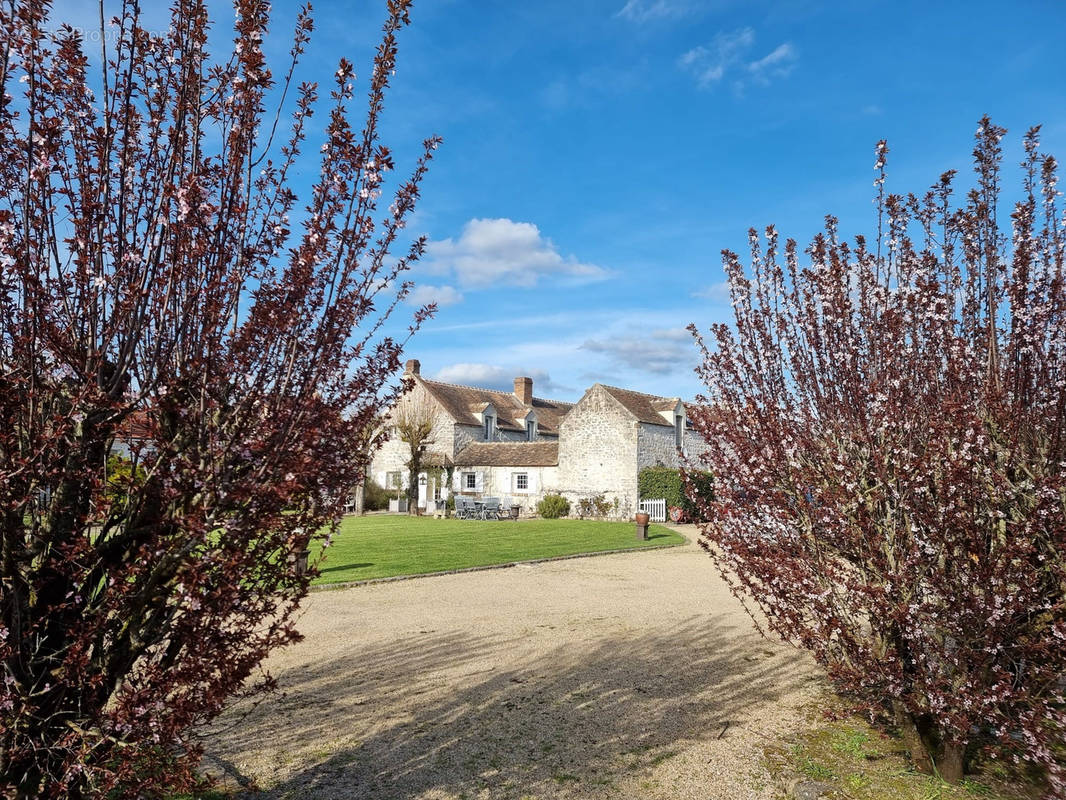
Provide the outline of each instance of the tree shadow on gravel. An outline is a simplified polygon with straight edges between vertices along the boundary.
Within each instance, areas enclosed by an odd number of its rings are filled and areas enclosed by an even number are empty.
[[[617,775],[654,766],[682,741],[717,739],[742,726],[749,711],[772,703],[810,681],[811,673],[794,652],[767,642],[749,628],[726,627],[703,616],[654,633],[626,634],[557,646],[531,661],[506,657],[514,642],[494,638],[426,632],[375,650],[352,650],[352,657],[308,663],[278,675],[284,694],[272,696],[227,730],[225,719],[207,739],[209,759],[240,779],[231,762],[252,751],[269,752],[267,768],[287,777],[255,798],[328,798],[507,797],[566,795],[572,789],[596,797]]]

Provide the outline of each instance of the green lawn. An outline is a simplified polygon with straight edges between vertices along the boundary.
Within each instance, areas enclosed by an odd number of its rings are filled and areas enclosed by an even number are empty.
[[[395,515],[370,515],[365,517],[347,516],[319,565],[321,575],[314,581],[317,585],[404,575],[412,575],[617,549],[680,544],[684,538],[663,526],[649,526],[649,539],[643,542],[636,540],[634,523],[579,520],[476,521]]]

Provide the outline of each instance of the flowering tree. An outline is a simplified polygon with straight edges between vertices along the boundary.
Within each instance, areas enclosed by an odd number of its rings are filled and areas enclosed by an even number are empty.
[[[188,731],[218,713],[227,695],[271,686],[257,667],[270,649],[297,640],[292,614],[310,579],[293,568],[313,532],[339,519],[346,490],[357,483],[367,432],[382,407],[396,398],[386,381],[398,368],[403,341],[383,335],[383,323],[411,287],[399,278],[424,247],[419,239],[399,259],[388,254],[396,248],[437,139],[428,140],[410,179],[398,182],[388,214],[376,207],[394,161],[377,127],[410,1],[391,0],[369,81],[369,107],[361,127],[352,125],[353,67],[343,59],[335,75],[317,179],[297,220],[289,221],[297,200],[292,184],[317,98],[316,84],[293,85],[294,69],[313,29],[307,8],[300,13],[286,74],[275,80],[263,57],[270,5],[264,0],[237,0],[232,51],[216,64],[207,53],[208,18],[204,0],[174,0],[171,29],[158,36],[143,29],[136,0],[123,0],[109,29],[100,5],[102,51],[94,67],[71,26],[49,28],[47,0],[14,0],[0,11],[0,174],[0,577],[0,794],[30,797],[137,796],[192,784],[198,753]],[[120,443],[134,463],[119,475],[107,473],[108,455]],[[290,123],[281,120],[286,92],[295,92]],[[422,308],[410,324],[411,333],[432,309]]]
[[[694,328],[704,359],[698,371],[709,390],[693,422],[709,444],[705,462],[719,476],[704,544],[736,592],[775,633],[815,654],[835,684],[872,712],[885,712],[899,725],[917,768],[956,781],[963,775],[967,757],[982,743],[1046,766],[1058,792],[1064,788],[1053,750],[1066,729],[1062,678],[1066,664],[1066,225],[1056,206],[1056,163],[1038,151],[1037,129],[1025,136],[1024,191],[1013,209],[1010,237],[999,227],[1001,129],[984,119],[976,135],[974,185],[960,204],[953,200],[954,174],[948,173],[924,196],[884,194],[886,143],[877,145],[879,216],[875,247],[859,236],[852,247],[839,239],[833,217],[802,257],[791,239],[781,254],[775,229],[767,229],[765,250],[755,230],[750,233],[752,266],[747,274],[736,254],[724,252],[735,317],[734,326],[715,325],[708,345]]]

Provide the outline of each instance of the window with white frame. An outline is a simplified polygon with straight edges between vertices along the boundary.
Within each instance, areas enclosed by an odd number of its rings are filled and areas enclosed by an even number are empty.
[[[476,473],[472,472],[464,472],[462,475],[462,481],[461,485],[464,490],[469,490],[471,491],[476,490]]]
[[[386,473],[386,488],[391,489],[398,489],[402,487],[402,473],[398,471],[391,471]]]
[[[513,491],[518,492],[526,492],[529,488],[529,477],[528,473],[513,473]]]

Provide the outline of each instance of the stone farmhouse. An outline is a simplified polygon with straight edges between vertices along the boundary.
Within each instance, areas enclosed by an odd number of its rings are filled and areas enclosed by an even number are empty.
[[[626,517],[638,507],[637,473],[646,466],[679,467],[681,454],[698,455],[703,442],[688,424],[686,406],[679,398],[666,398],[594,383],[576,404],[534,397],[532,378],[516,376],[512,393],[445,383],[422,378],[418,360],[409,360],[404,374],[413,383],[403,401],[430,417],[434,425],[426,443],[424,464],[434,466],[419,476],[419,506],[425,508],[452,493],[498,497],[530,514],[544,494],[558,493],[572,502],[601,494]],[[407,488],[410,450],[392,428],[389,439],[374,456],[368,473],[384,488]]]

